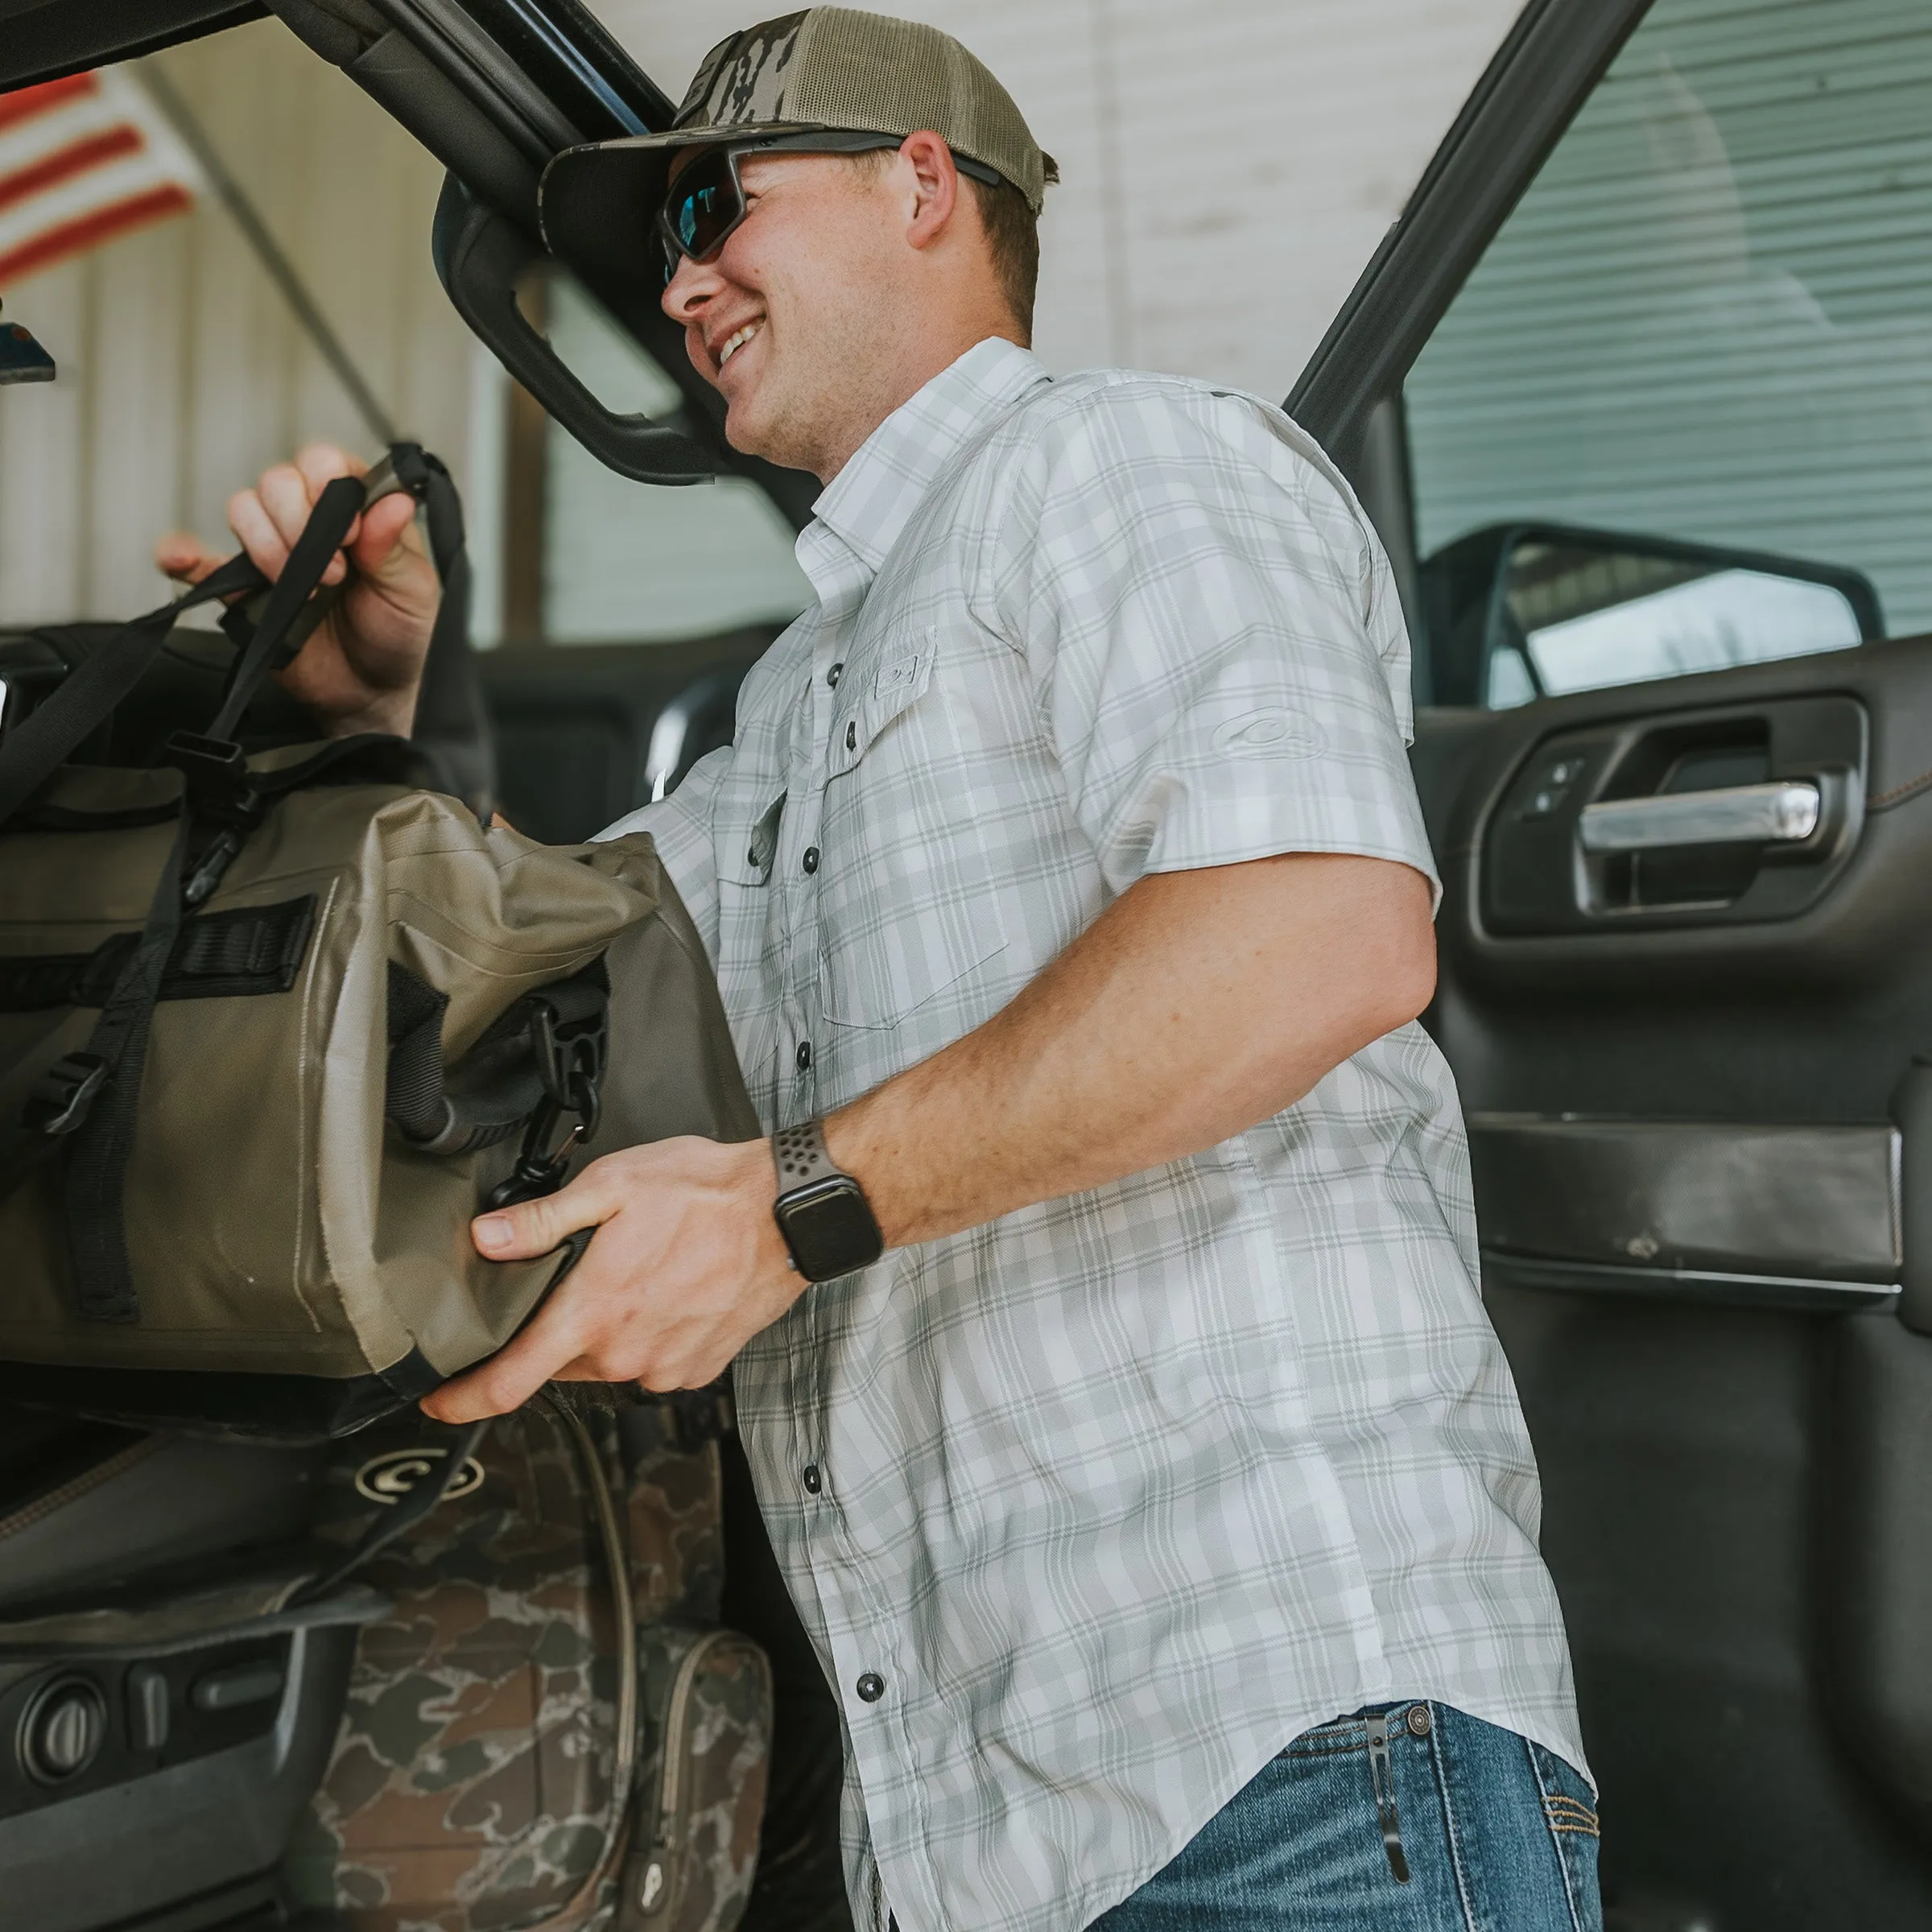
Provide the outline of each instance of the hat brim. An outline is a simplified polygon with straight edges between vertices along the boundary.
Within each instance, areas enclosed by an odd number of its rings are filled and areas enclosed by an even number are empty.
[[[698,127],[577,146],[559,152],[546,167],[539,185],[539,218],[544,242],[551,254],[567,266],[595,275],[638,274],[640,265],[656,261],[655,220],[664,203],[673,157],[683,149],[754,143],[762,139],[835,131],[824,123],[787,122]]]

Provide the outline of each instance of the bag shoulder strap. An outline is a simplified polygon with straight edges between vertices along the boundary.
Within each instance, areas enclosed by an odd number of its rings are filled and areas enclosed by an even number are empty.
[[[0,752],[0,827],[5,824],[133,689],[180,614],[205,603],[258,587],[265,580],[245,555],[230,559],[176,601],[127,623],[101,647],[93,651],[8,736]]]
[[[187,775],[179,828],[158,880],[142,931],[107,997],[85,1048],[64,1056],[37,1082],[23,1121],[25,1145],[8,1151],[30,1162],[60,1142],[68,1150],[62,1195],[79,1311],[88,1320],[132,1323],[140,1316],[122,1222],[124,1183],[153,1013],[190,898],[197,895],[198,881],[184,883],[184,865],[196,819],[198,766],[221,774],[240,766],[239,750],[214,735],[203,740],[177,733],[174,744]],[[213,733],[232,728],[272,663],[294,619],[316,588],[362,504],[361,485],[340,478],[324,489],[294,547],[237,667]],[[27,796],[43,781],[32,779],[32,764],[23,756],[12,767],[16,786],[25,778]],[[31,762],[43,762],[56,734],[49,732]],[[239,834],[231,828],[219,835],[236,849]],[[154,643],[166,634],[164,623],[155,630]],[[83,722],[73,742],[93,726]],[[22,731],[43,715],[37,710]]]

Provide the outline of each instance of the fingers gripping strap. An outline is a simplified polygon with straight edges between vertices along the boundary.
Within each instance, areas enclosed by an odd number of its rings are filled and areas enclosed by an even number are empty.
[[[299,610],[318,585],[365,504],[364,487],[357,479],[346,477],[334,479],[320,493],[268,598],[248,646],[237,665],[225,700],[207,735],[218,740],[229,737],[271,666]]]

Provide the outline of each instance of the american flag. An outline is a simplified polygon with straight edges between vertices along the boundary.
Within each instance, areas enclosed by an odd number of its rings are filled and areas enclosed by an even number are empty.
[[[142,89],[126,76],[110,70],[80,73],[0,95],[0,290],[102,243],[191,208],[201,180],[192,157]]]

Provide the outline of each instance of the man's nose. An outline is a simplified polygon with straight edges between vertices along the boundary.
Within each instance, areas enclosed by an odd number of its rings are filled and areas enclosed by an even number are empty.
[[[689,256],[679,254],[676,268],[662,296],[662,307],[668,316],[680,325],[690,325],[706,303],[717,295],[723,283],[715,266],[696,262]]]

